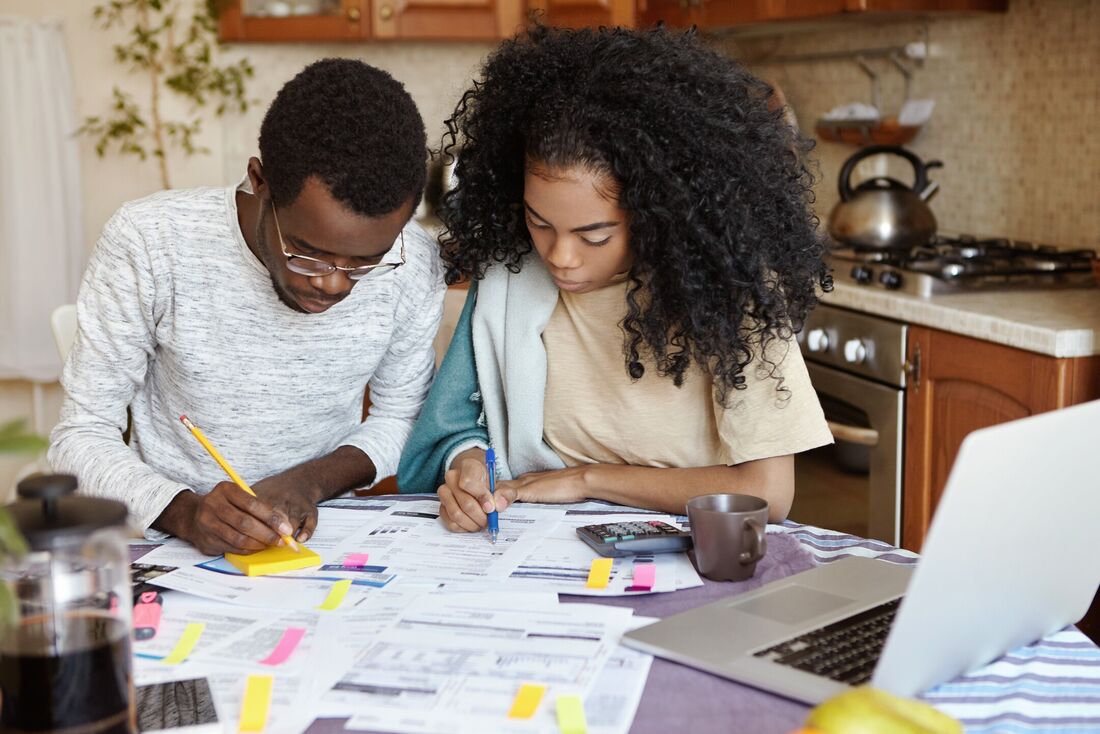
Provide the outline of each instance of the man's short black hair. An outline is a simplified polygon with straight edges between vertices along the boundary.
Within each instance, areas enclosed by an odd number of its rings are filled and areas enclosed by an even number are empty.
[[[267,111],[260,130],[259,147],[265,177],[277,206],[294,202],[308,177],[317,176],[336,199],[358,214],[374,217],[389,214],[411,199],[416,206],[425,186],[427,157],[426,136],[422,118],[404,86],[387,73],[357,60],[332,58],[314,62],[283,86]]]

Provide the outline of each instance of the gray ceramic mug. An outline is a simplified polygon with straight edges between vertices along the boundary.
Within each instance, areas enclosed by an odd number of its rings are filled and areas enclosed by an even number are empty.
[[[757,563],[766,553],[765,528],[768,516],[768,502],[755,496],[738,494],[712,494],[696,497],[688,501],[686,508],[690,522],[694,545],[694,562],[699,573],[714,581],[740,581],[752,577]]]

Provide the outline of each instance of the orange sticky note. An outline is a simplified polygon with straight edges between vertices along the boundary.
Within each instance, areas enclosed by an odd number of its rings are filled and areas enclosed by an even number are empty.
[[[546,685],[538,684],[523,684],[517,693],[508,714],[509,719],[529,719],[533,717],[537,710],[546,691]]]
[[[303,546],[299,546],[300,550],[296,551],[286,546],[273,546],[255,553],[244,555],[226,553],[225,558],[243,573],[248,576],[269,575],[321,565],[322,561],[317,553]]]
[[[239,732],[261,732],[265,728],[269,712],[273,683],[273,677],[269,675],[249,675],[247,679],[244,696],[242,701],[239,725]]]
[[[613,558],[599,558],[592,561],[586,585],[587,588],[598,589],[603,589],[608,587],[613,563]]]

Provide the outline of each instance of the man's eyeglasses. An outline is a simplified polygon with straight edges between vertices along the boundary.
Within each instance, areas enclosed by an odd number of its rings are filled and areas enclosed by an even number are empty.
[[[405,264],[406,260],[405,244],[402,231],[399,236],[401,242],[400,257],[400,262],[388,263],[380,263],[355,267],[344,267],[335,265],[320,259],[304,255],[288,252],[286,244],[281,234],[281,230],[274,205],[272,202],[272,210],[276,231],[283,255],[287,258],[287,268],[292,272],[309,277],[323,277],[338,271],[343,272],[350,280],[357,281],[362,279],[372,272],[385,272]]]

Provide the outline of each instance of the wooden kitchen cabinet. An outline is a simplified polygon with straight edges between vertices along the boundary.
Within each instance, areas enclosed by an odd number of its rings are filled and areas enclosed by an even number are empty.
[[[321,0],[325,11],[316,14],[272,16],[250,15],[248,0],[232,0],[223,4],[219,16],[219,40],[226,42],[307,42],[389,40],[436,40],[441,41],[496,40],[512,36],[524,23],[524,0]],[[293,6],[294,0],[274,0],[278,6]]]
[[[561,27],[578,28],[585,27],[614,26],[634,27],[638,25],[638,6],[645,0],[528,0],[527,7],[528,12],[536,12],[545,24]]]
[[[924,327],[912,326],[909,331],[908,354],[914,369],[906,395],[906,422],[902,546],[919,552],[933,512],[943,492],[947,477],[964,437],[973,430],[1086,401],[1100,397],[1100,357],[1056,358]]]
[[[1007,8],[1007,0],[647,0],[640,0],[645,6],[641,16],[647,26],[661,20],[669,25],[686,27],[693,24],[705,29],[732,28],[741,26],[798,21],[811,21],[858,16],[881,19],[908,13],[913,15],[943,12],[1004,12]]]
[[[366,39],[369,35],[370,27],[369,0],[340,0],[319,5],[317,13],[276,15],[272,14],[256,14],[273,4],[255,5],[245,0],[234,0],[218,4],[218,39],[225,42],[249,41],[254,42],[338,41],[353,41]],[[275,4],[291,13],[294,7],[291,0]]]
[[[228,42],[358,41],[381,40],[498,40],[509,37],[526,22],[531,12],[538,12],[546,24],[564,27],[588,27],[609,26],[648,27],[660,21],[671,27],[717,29],[773,24],[780,33],[784,22],[863,17],[878,19],[895,16],[949,12],[1005,11],[1008,0],[219,0],[219,39]]]

